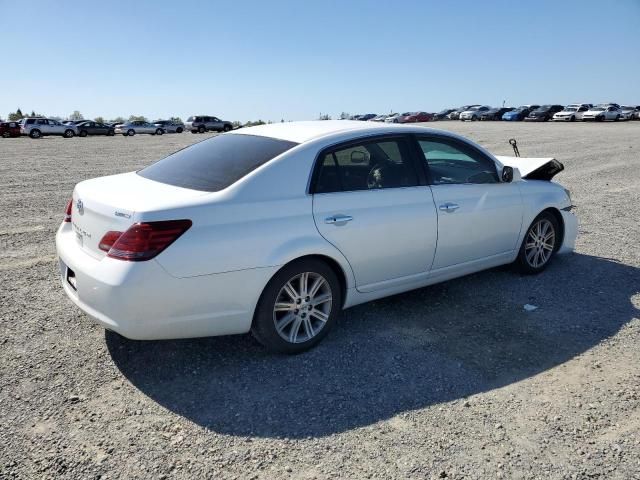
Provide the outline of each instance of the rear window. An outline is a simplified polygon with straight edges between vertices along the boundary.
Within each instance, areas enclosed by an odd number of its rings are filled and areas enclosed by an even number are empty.
[[[297,145],[297,143],[266,137],[241,134],[224,134],[206,140],[183,149],[137,172],[141,176],[148,179],[175,186],[209,192],[214,192],[226,188],[255,169],[272,159]]]

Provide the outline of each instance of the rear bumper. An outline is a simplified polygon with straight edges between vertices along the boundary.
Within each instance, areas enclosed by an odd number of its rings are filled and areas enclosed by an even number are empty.
[[[78,244],[70,225],[63,223],[56,234],[56,246],[60,264],[62,286],[68,297],[97,323],[128,338],[140,340],[170,339],[246,333],[250,328],[254,310],[262,290],[278,267],[272,267],[185,278],[172,277],[156,260],[141,262],[126,262],[105,257],[98,259],[86,253]],[[75,290],[66,278],[70,269],[75,275]]]
[[[564,235],[563,242],[561,246],[558,251],[559,254],[563,254],[572,252],[575,247],[575,243],[578,231],[578,220],[576,216],[572,213],[565,210],[561,210],[561,214],[563,219],[564,227]]]

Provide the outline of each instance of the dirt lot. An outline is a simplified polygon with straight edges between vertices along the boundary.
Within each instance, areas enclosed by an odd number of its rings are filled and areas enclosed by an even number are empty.
[[[0,478],[334,478],[433,478],[640,479],[640,122],[597,124],[525,124],[440,122],[433,126],[460,131],[499,154],[511,154],[507,139],[516,136],[523,156],[555,156],[566,165],[557,180],[571,189],[581,223],[576,254],[559,259],[541,276],[523,277],[504,267],[346,310],[336,328],[315,351],[292,357],[269,355],[249,336],[156,342],[129,342],[96,326],[65,297],[58,283],[53,237],[74,184],[86,178],[132,170],[204,137],[190,134],[104,138],[0,139]],[[526,303],[539,307],[533,313],[522,310]]]

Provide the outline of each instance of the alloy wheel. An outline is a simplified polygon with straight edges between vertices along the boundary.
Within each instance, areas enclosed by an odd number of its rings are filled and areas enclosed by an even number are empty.
[[[556,241],[555,229],[550,220],[543,218],[532,225],[528,232],[525,247],[525,257],[528,264],[532,267],[536,269],[540,268],[548,262],[554,252]]]
[[[273,309],[273,320],[277,333],[281,338],[290,343],[302,343],[310,340],[320,333],[329,319],[332,307],[333,297],[329,282],[320,274],[312,272],[305,272],[295,276],[285,283],[278,293]]]

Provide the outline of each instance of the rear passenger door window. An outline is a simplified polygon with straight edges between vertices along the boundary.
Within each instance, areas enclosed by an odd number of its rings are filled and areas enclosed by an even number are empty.
[[[409,143],[404,139],[393,138],[365,141],[326,151],[322,154],[314,188],[314,193],[326,193],[410,187],[419,185],[419,178],[410,153]]]
[[[418,143],[426,162],[432,185],[447,184],[475,184],[498,183],[499,181],[495,165],[491,159],[486,158],[483,154],[468,146],[454,140],[442,139],[418,139]]]

